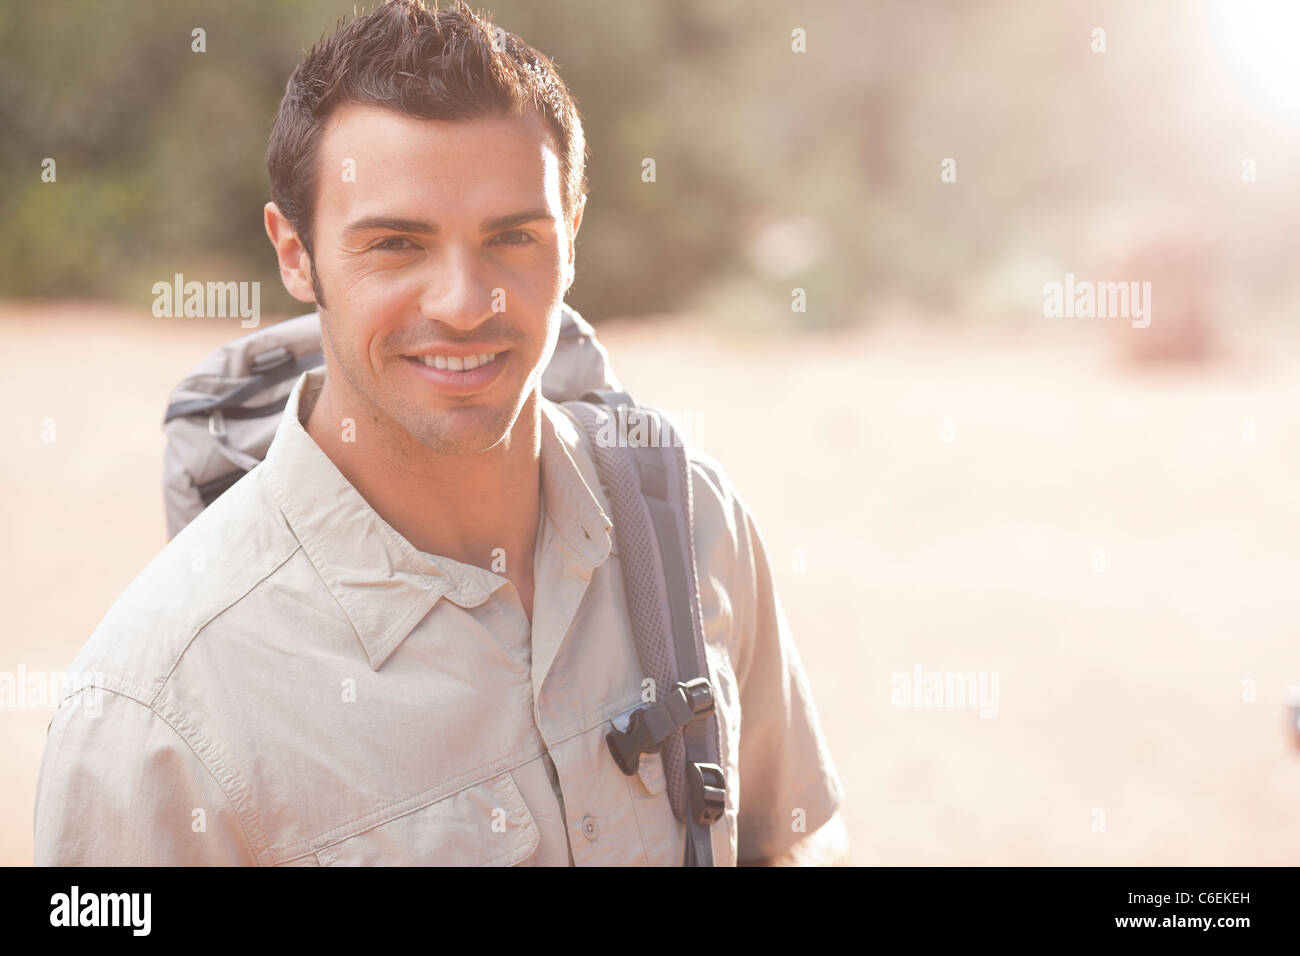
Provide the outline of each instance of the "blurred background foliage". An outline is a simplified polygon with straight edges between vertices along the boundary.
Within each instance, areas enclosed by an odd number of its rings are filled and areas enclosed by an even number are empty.
[[[1247,111],[1222,88],[1206,5],[1100,3],[1071,8],[1027,2],[870,2],[499,0],[487,5],[497,22],[553,57],[578,101],[589,141],[591,195],[579,240],[579,272],[568,301],[590,319],[694,309],[750,327],[828,327],[861,319],[899,301],[926,313],[1038,311],[1041,284],[1125,238],[1118,214],[1159,219],[1172,209],[1209,223],[1242,290],[1273,303],[1291,298],[1299,191],[1241,190],[1240,157],[1264,153],[1274,173],[1297,159],[1295,128]],[[0,297],[106,298],[148,307],[152,283],[178,272],[195,279],[259,279],[267,313],[304,311],[282,289],[261,223],[267,134],[289,71],[307,48],[354,7],[336,0],[55,0],[0,4]],[[1103,57],[1089,51],[1089,31],[1105,23],[1111,47]],[[958,159],[958,183],[939,182],[944,157]],[[807,289],[807,313],[791,313],[791,289]],[[57,185],[39,178],[45,156],[57,160]],[[795,26],[807,31],[807,53],[790,51]],[[644,157],[657,161],[657,183],[640,180]],[[193,28],[206,30],[206,53],[191,52]]]

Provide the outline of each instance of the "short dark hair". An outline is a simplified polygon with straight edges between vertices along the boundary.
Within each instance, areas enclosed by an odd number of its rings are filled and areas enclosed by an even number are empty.
[[[550,59],[517,36],[492,25],[489,14],[474,11],[460,0],[449,9],[427,8],[421,0],[391,0],[350,21],[341,20],[335,30],[317,43],[291,74],[274,123],[268,146],[268,166],[272,199],[297,232],[310,258],[319,173],[317,159],[325,122],[332,111],[345,103],[373,104],[416,118],[455,121],[536,111],[547,121],[557,141],[564,215],[568,221],[587,192],[585,139],[577,106]]]

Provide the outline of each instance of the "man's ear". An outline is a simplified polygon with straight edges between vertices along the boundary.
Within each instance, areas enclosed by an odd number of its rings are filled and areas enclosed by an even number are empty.
[[[565,267],[567,275],[566,291],[573,283],[575,276],[576,242],[576,236],[581,223],[587,197],[583,195],[578,204],[571,222],[569,230],[569,243],[567,263]]]
[[[316,299],[313,288],[310,258],[295,229],[274,202],[268,202],[264,208],[264,221],[267,234],[276,251],[282,282],[289,293],[295,298],[305,303],[316,304]]]

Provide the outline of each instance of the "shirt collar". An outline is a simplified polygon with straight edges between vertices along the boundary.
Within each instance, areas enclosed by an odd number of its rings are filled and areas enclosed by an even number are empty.
[[[269,489],[304,551],[355,629],[373,669],[377,670],[442,597],[466,609],[484,603],[505,579],[486,569],[418,550],[377,514],[303,428],[299,408],[310,408],[325,380],[324,366],[305,372],[294,385],[262,467]],[[612,523],[591,488],[599,488],[598,473],[584,446],[580,425],[561,407],[543,397],[541,401],[541,479],[544,509],[575,560],[592,570],[610,555]],[[537,579],[534,592],[542,599],[546,582]]]

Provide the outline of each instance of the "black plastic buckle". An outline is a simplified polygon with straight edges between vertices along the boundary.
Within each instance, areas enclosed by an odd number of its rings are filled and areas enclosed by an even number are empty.
[[[708,678],[701,677],[685,682],[679,682],[673,692],[664,700],[646,705],[630,713],[627,731],[615,729],[606,734],[607,744],[616,763],[624,774],[630,776],[637,772],[641,755],[658,753],[669,736],[696,718],[712,712],[715,704]]]
[[[692,815],[697,822],[709,827],[722,816],[725,810],[725,777],[722,770],[717,764],[707,763],[692,763],[687,765]]]
[[[606,734],[607,743],[617,765],[624,774],[631,776],[638,771],[641,754],[656,753],[661,749],[663,741],[676,728],[665,724],[669,721],[665,709],[655,704],[639,708],[630,715],[627,730],[622,732],[616,728]]]
[[[712,712],[714,708],[714,700],[711,685],[708,679],[704,677],[698,677],[686,682],[679,682],[677,686],[678,690],[684,693],[692,712],[692,719]]]

